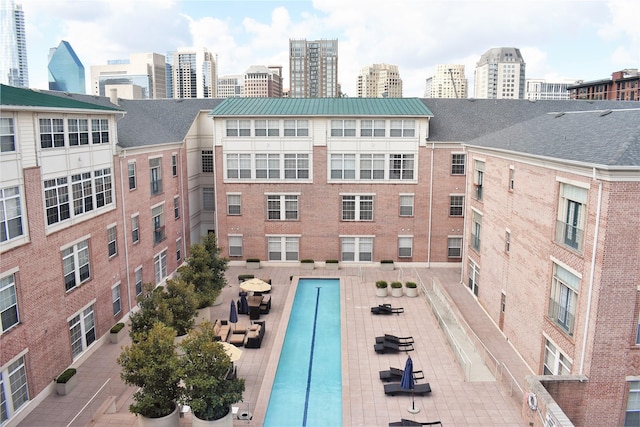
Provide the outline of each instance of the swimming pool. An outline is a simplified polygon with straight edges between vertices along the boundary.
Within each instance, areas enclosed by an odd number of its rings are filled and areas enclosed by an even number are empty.
[[[313,426],[342,426],[342,393],[340,311],[340,279],[300,279],[297,288],[275,377],[272,388],[264,422],[264,427]]]

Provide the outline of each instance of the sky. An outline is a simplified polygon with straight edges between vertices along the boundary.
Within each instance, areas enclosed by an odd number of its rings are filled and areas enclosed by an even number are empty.
[[[425,80],[433,75],[436,64],[464,64],[472,96],[474,69],[482,54],[494,47],[519,47],[525,61],[527,78],[586,80],[610,79],[612,72],[628,68],[640,68],[640,0],[328,0],[296,1],[140,0],[14,0],[22,5],[25,15],[30,87],[48,89],[47,68],[49,49],[64,40],[68,41],[85,67],[87,86],[90,86],[90,65],[105,65],[109,59],[126,59],[132,53],[155,52],[163,55],[180,47],[205,47],[217,55],[220,76],[242,74],[252,65],[283,65],[284,87],[289,88],[288,39],[338,39],[338,80],[346,96],[356,96],[356,80],[361,68],[378,63],[398,65],[404,97],[424,97]]]

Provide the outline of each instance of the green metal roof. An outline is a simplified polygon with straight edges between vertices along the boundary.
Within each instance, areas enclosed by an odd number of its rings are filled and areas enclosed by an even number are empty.
[[[102,110],[115,112],[122,111],[120,108],[107,106],[79,101],[74,99],[51,95],[34,90],[4,85],[0,85],[0,105],[4,106],[25,107],[42,107],[64,109]]]
[[[362,116],[402,116],[415,117],[420,116],[433,117],[432,113],[419,98],[228,98],[213,109],[210,115],[219,117],[242,116]]]

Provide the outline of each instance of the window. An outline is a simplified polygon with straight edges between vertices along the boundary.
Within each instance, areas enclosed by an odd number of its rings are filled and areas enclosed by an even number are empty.
[[[132,241],[134,244],[138,242],[140,238],[139,225],[139,215],[135,214],[137,215],[131,217],[132,231]]]
[[[635,344],[638,345],[640,345],[640,315],[637,323],[636,336]]]
[[[356,154],[331,154],[331,179],[355,179],[356,159]]]
[[[113,287],[112,288],[112,300],[113,314],[116,315],[121,312],[121,304],[120,285],[118,284]]]
[[[227,178],[232,179],[244,179],[251,178],[251,158],[250,154],[227,154]]]
[[[256,178],[263,179],[280,179],[280,154],[256,154],[255,156]]]
[[[19,186],[0,189],[0,242],[4,242],[23,235],[21,204]]]
[[[452,159],[451,174],[454,175],[464,175],[465,173],[465,159],[466,155],[464,154],[458,154],[454,153],[453,155],[452,153]]]
[[[341,237],[341,261],[372,261],[373,257],[373,237]]]
[[[39,119],[40,135],[41,148],[64,147],[64,123],[63,119]]]
[[[290,136],[305,137],[309,135],[308,122],[307,120],[284,120],[284,136]]]
[[[298,195],[267,195],[267,218],[270,220],[298,220]]]
[[[629,391],[627,404],[624,425],[624,427],[633,427],[640,426],[640,381],[629,381]]]
[[[415,137],[415,120],[390,120],[390,137]]]
[[[268,239],[268,257],[269,261],[299,261],[299,237],[293,236],[270,236]]]
[[[167,264],[166,249],[159,254],[154,257],[154,267],[156,284],[160,284],[167,276]]]
[[[173,200],[174,212],[174,219],[179,219],[180,215],[180,207],[179,196],[175,196]]]
[[[226,120],[226,137],[240,137],[245,136],[249,137],[251,135],[250,122],[249,120]]]
[[[0,371],[0,423],[2,424],[13,416],[29,399],[27,373],[25,365],[24,356],[21,356]]]
[[[150,185],[151,195],[155,195],[162,192],[162,181],[161,158],[155,158],[149,159],[150,175]]]
[[[180,238],[179,237],[176,241],[176,260],[179,261],[181,260],[182,256],[181,257],[182,249],[182,239]]]
[[[356,135],[356,124],[355,120],[331,120],[331,137],[352,137]]]
[[[308,154],[284,154],[284,169],[285,179],[309,179],[309,158]]]
[[[81,174],[76,174],[71,176],[72,184],[72,193],[74,209],[74,215],[78,215],[93,210],[92,178],[90,172],[86,172]]]
[[[513,191],[514,189],[514,185],[515,169],[512,167],[510,167],[509,172],[509,191]]]
[[[380,180],[384,179],[385,173],[385,158],[384,154],[360,154],[360,179],[365,180]]]
[[[570,335],[573,335],[573,331],[575,319],[575,311],[576,309],[580,278],[561,266],[554,263],[553,268],[552,288],[549,303],[549,317],[563,330]]]
[[[165,228],[163,210],[163,205],[160,205],[152,208],[152,227],[154,231],[154,244],[158,244],[165,239]]]
[[[172,176],[177,178],[178,172],[177,156],[176,154],[172,154],[171,158],[172,168]]]
[[[448,237],[448,250],[447,254],[448,258],[462,258],[462,237],[455,237]]]
[[[19,323],[19,318],[16,288],[15,281],[15,274],[10,274],[0,279],[0,333],[2,333]]]
[[[412,250],[413,236],[400,236],[398,239],[398,257],[403,258],[408,258],[412,257]]]
[[[69,138],[69,146],[88,145],[89,143],[88,119],[68,119],[67,122],[68,126]]]
[[[480,268],[476,263],[469,259],[468,272],[468,287],[474,294],[477,297],[479,293],[479,284]]]
[[[399,214],[402,217],[409,217],[414,215],[414,195],[412,194],[410,195],[400,195],[399,203],[400,207]]]
[[[213,211],[215,208],[215,197],[214,188],[210,187],[204,187],[203,189],[202,187],[203,201],[202,209],[206,211]]]
[[[510,233],[511,232],[507,231],[505,233],[505,253],[509,254],[510,250]]]
[[[558,212],[556,231],[556,241],[578,251],[582,251],[584,236],[584,228],[587,196],[588,190],[584,188],[578,187],[572,185],[560,183],[560,198]]]
[[[373,221],[373,196],[360,195],[342,195],[342,221]]]
[[[255,120],[255,136],[268,136],[270,137],[275,136],[279,136],[279,120]]]
[[[360,137],[385,137],[386,133],[386,124],[385,120],[361,120],[361,124]]]
[[[545,343],[545,350],[543,368],[543,375],[570,375],[571,371],[572,363],[567,356],[562,353],[556,345],[546,338]]]
[[[482,215],[474,210],[472,216],[471,240],[471,247],[477,251],[480,251],[482,216]]]
[[[15,136],[12,118],[0,118],[0,152],[10,152],[15,151]]]
[[[108,119],[92,119],[92,140],[93,144],[107,143],[109,142],[109,138]]]
[[[406,180],[412,180],[414,176],[414,154],[390,154],[389,173],[389,179]]]
[[[213,168],[213,151],[211,150],[203,150],[201,154],[201,162],[202,172],[205,173],[211,173],[214,171]]]
[[[138,296],[142,294],[143,290],[143,284],[142,267],[140,267],[135,270],[135,286],[136,296]]]
[[[463,216],[464,202],[464,195],[450,195],[450,201],[449,216],[459,217]]]
[[[108,228],[107,231],[108,249],[108,253],[109,257],[111,257],[117,254],[117,238],[116,227],[115,225]]]
[[[95,180],[96,202],[96,206],[99,208],[112,203],[112,186],[111,173],[110,168],[106,168],[101,170],[97,170],[94,172]]]
[[[136,189],[136,166],[135,162],[130,162],[128,165],[128,177],[129,189],[132,190]]]
[[[227,194],[227,215],[241,215],[241,194]]]
[[[243,240],[242,236],[235,235],[231,235],[228,237],[229,241],[229,257],[241,257],[243,254]]]
[[[94,342],[96,338],[93,306],[90,306],[74,317],[68,322],[70,334],[72,354],[74,358],[80,354],[90,345]]]
[[[477,200],[482,201],[483,195],[483,189],[484,173],[485,163],[481,161],[476,160],[475,163],[474,186],[474,196]]]
[[[62,250],[62,257],[64,277],[65,287],[66,291],[71,290],[90,279],[90,269],[88,240],[85,240],[72,246]]]

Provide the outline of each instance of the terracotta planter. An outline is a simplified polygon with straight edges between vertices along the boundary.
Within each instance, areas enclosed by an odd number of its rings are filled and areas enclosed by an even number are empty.
[[[388,294],[388,288],[376,288],[376,296],[381,297],[386,297]]]
[[[180,421],[179,413],[179,409],[177,404],[175,404],[175,408],[173,412],[166,416],[158,418],[150,418],[139,415],[137,417],[139,427],[179,427]]]
[[[77,383],[77,374],[71,377],[66,383],[56,383],[56,391],[58,395],[66,395],[72,391],[75,387]]]
[[[220,419],[214,420],[202,420],[196,417],[195,414],[192,414],[192,424],[191,422],[192,427],[213,427],[211,426],[220,427],[233,427],[233,414],[230,408],[226,416]]]
[[[403,288],[401,287],[397,288],[393,288],[392,286],[391,291],[391,295],[394,297],[402,297],[403,295]]]

